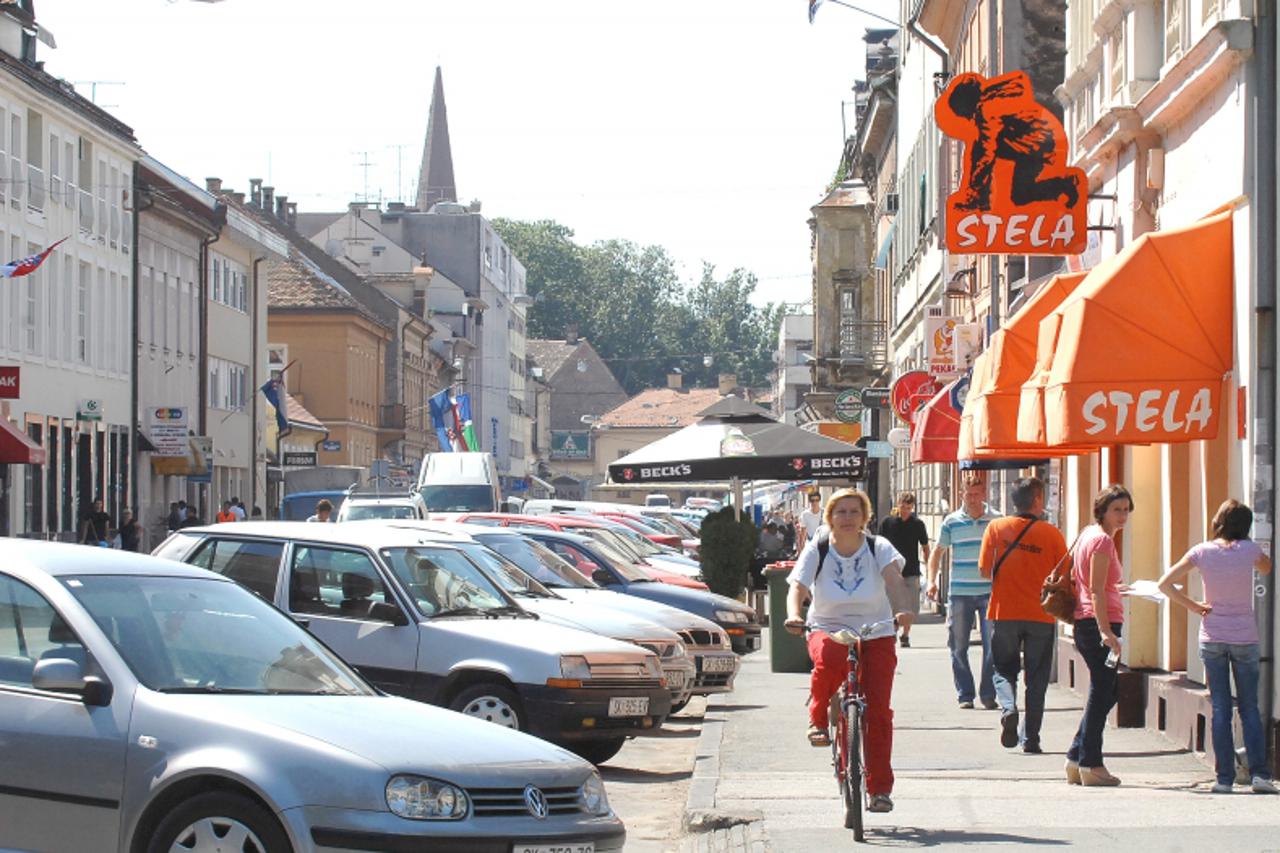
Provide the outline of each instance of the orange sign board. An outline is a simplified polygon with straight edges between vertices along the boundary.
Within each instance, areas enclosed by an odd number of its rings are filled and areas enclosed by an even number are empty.
[[[1078,255],[1087,248],[1086,209],[1088,186],[1083,170],[1067,166],[1068,141],[1060,120],[1047,108],[1035,100],[1029,76],[1019,70],[990,79],[971,73],[956,75],[935,103],[935,118],[942,132],[965,143],[961,189],[946,199],[945,234],[948,251],[957,254],[1007,254]]]
[[[817,430],[819,434],[854,445],[862,435],[861,425],[857,423],[849,423],[824,421],[817,424]]]

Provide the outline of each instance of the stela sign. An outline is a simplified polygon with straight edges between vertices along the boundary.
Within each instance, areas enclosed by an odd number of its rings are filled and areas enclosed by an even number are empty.
[[[0,399],[18,399],[20,394],[20,366],[0,366]]]
[[[1060,119],[1036,99],[1029,76],[1020,70],[992,78],[970,73],[956,75],[935,103],[934,114],[941,132],[966,144],[960,189],[946,199],[945,238],[948,251],[957,254],[1079,255],[1087,245],[1086,219],[1087,179],[1082,169],[1067,166],[1068,141]]]

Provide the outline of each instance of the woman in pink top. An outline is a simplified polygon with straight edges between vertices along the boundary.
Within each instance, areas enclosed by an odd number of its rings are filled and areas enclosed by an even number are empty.
[[[1117,698],[1117,666],[1123,617],[1121,597],[1123,571],[1115,544],[1115,536],[1124,527],[1133,508],[1131,494],[1121,485],[1112,485],[1101,491],[1094,500],[1093,513],[1096,523],[1083,530],[1076,541],[1073,556],[1073,574],[1077,599],[1074,626],[1074,643],[1090,672],[1090,684],[1083,716],[1072,744],[1067,753],[1066,776],[1068,783],[1090,786],[1115,786],[1121,783],[1103,764],[1102,742],[1106,719]]]
[[[1232,793],[1235,778],[1231,678],[1233,673],[1253,792],[1279,794],[1267,764],[1264,732],[1257,703],[1260,666],[1260,649],[1257,625],[1253,610],[1254,571],[1264,575],[1271,570],[1270,560],[1248,535],[1254,518],[1250,508],[1232,499],[1222,503],[1211,524],[1211,540],[1194,547],[1159,580],[1159,589],[1173,602],[1202,617],[1199,639],[1212,706],[1212,733],[1217,781],[1212,790],[1216,793]],[[1194,568],[1201,572],[1206,600],[1197,602],[1175,585],[1184,582]]]

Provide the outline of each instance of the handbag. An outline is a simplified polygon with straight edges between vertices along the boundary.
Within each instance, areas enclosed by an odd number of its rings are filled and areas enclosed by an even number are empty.
[[[1041,593],[1041,606],[1047,614],[1066,624],[1074,624],[1074,613],[1077,603],[1074,578],[1072,574],[1074,549],[1079,540],[1078,534],[1076,540],[1043,582]]]

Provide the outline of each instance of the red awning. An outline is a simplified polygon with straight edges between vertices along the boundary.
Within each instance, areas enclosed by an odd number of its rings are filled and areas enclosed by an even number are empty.
[[[0,417],[0,464],[28,464],[41,465],[46,462],[46,450],[35,442],[20,429],[5,418]]]
[[[952,390],[958,382],[954,381],[947,384],[914,414],[911,438],[911,462],[956,463],[961,414],[952,403]]]

